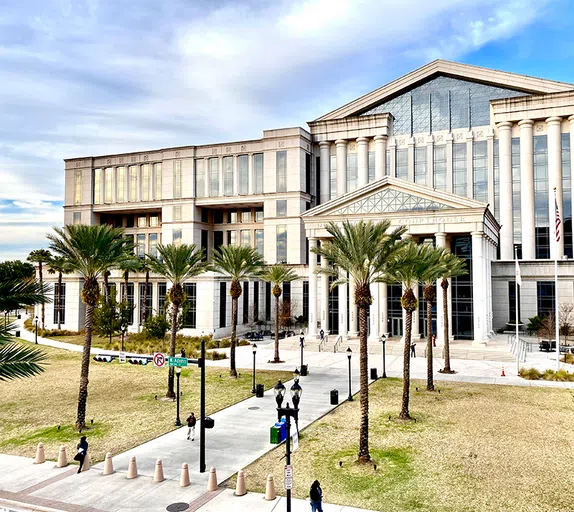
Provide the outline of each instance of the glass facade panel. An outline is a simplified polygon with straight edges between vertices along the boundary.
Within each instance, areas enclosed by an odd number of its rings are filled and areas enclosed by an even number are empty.
[[[357,153],[347,153],[347,193],[357,188],[357,178],[358,170]]]
[[[251,221],[251,211],[250,209],[246,209],[241,211],[241,222],[244,223],[250,223]]]
[[[452,279],[452,310],[453,332],[455,339],[473,339],[473,300],[472,277],[472,250],[471,237],[467,236],[454,237],[451,241],[452,252],[457,256],[465,260],[468,274],[458,277]]]
[[[276,192],[287,192],[287,151],[278,151],[276,154]]]
[[[142,175],[141,184],[141,201],[150,201],[150,168],[149,164],[145,164],[141,166],[141,177]]]
[[[154,200],[162,200],[162,163],[157,163],[153,165],[154,179]]]
[[[65,314],[66,296],[65,298],[66,283],[61,283],[61,286],[57,281],[54,285],[54,294],[53,303],[54,307],[53,312],[54,324],[61,324],[65,323]]]
[[[151,256],[158,257],[158,253],[157,249],[158,239],[159,237],[157,233],[153,233],[149,234],[149,253]]]
[[[133,282],[129,282],[127,288],[127,302],[130,306],[128,318],[128,324],[133,326],[134,320],[135,298],[134,294],[135,292],[135,287]],[[121,294],[122,300],[126,300],[126,288],[125,283],[121,282]]]
[[[264,219],[264,215],[263,208],[257,208],[255,212],[255,221],[258,222],[263,222]]]
[[[220,286],[219,309],[219,327],[221,328],[225,327],[226,323],[226,300],[227,296],[226,289],[226,282],[220,282]]]
[[[219,158],[209,158],[209,167],[210,189],[210,196],[213,197],[219,196]]]
[[[237,245],[237,231],[233,230],[231,231],[227,231],[227,244],[230,245]]]
[[[144,234],[137,234],[137,236],[136,255],[141,259],[145,258],[146,242],[146,235]]]
[[[414,155],[415,159],[414,166],[414,173],[415,183],[419,184],[426,185],[427,175],[427,147],[416,147]]]
[[[563,220],[564,245],[565,255],[572,259],[573,255],[572,215],[572,191],[571,158],[570,133],[562,133],[561,141],[562,147],[562,183],[563,211],[561,212]]]
[[[453,144],[453,192],[461,196],[467,196],[467,147],[466,143],[461,143],[459,144]]]
[[[153,287],[152,283],[148,283],[147,290],[147,296],[146,293],[146,287],[145,283],[139,283],[139,296],[140,322],[142,323],[148,318],[152,316],[153,294]]]
[[[500,190],[499,157],[499,140],[495,138],[493,146],[493,177],[494,199],[494,215],[498,222],[500,219]]]
[[[113,190],[114,168],[105,168],[105,183],[104,202],[109,204],[113,202]]]
[[[517,319],[516,316],[516,281],[508,281],[509,313],[509,322],[515,323]],[[521,318],[520,289],[519,285],[518,294],[518,322],[521,323]]]
[[[446,180],[447,172],[447,150],[445,145],[440,145],[438,146],[434,146],[433,150],[434,152],[433,158],[434,188],[438,190],[447,191],[447,184]]]
[[[369,183],[375,181],[375,153],[373,152],[368,152],[368,181]]]
[[[184,283],[184,291],[186,298],[186,302],[185,313],[183,317],[183,327],[188,328],[195,329],[197,325],[197,287],[196,283]]]
[[[100,167],[94,170],[94,198],[93,200],[94,204],[102,204],[102,191],[103,171]]]
[[[161,283],[158,283],[158,302],[159,312],[162,313],[164,312],[164,309],[167,292],[167,283],[163,282],[159,282]]]
[[[180,245],[182,242],[182,230],[180,229],[175,229],[174,231],[173,229],[172,240],[174,245]]]
[[[287,214],[287,200],[277,200],[276,203],[276,215],[277,217],[286,216]]]
[[[253,157],[254,188],[254,194],[262,194],[264,190],[264,156],[261,152],[260,154],[254,154]]]
[[[547,135],[533,136],[534,152],[534,195],[535,243],[536,259],[545,259],[550,258],[550,242],[549,219],[549,211],[548,207],[549,201],[547,139]]]
[[[487,141],[475,141],[473,144],[473,195],[476,200],[488,203],[488,175],[487,152]]]
[[[390,168],[390,150],[387,150],[385,154],[385,163],[386,161],[385,170],[385,175],[393,175],[393,173],[391,169]]]
[[[249,230],[242,230],[241,233],[241,245],[246,247],[250,247],[251,245],[251,231]]]
[[[234,194],[234,186],[233,157],[229,156],[222,159],[224,178],[224,195],[230,196]]]
[[[287,226],[283,225],[278,225],[276,229],[276,263],[287,263]]]
[[[249,155],[240,155],[238,158],[238,192],[240,195],[244,195],[248,194],[249,190]]]
[[[555,313],[555,283],[552,281],[539,281],[537,284],[537,316],[544,317]]]
[[[520,181],[520,138],[513,138],[511,148],[512,178],[512,199],[513,221],[514,244],[521,244],[521,194],[520,190],[521,186]]]
[[[206,184],[205,163],[205,159],[195,159],[195,183],[196,197],[206,197]]]
[[[258,253],[262,256],[264,255],[264,230],[262,229],[258,229],[256,230],[255,231],[255,239],[256,249]]]
[[[396,177],[404,180],[408,180],[408,149],[396,149]]]
[[[116,169],[116,202],[125,202],[126,200],[125,187],[126,189],[126,168],[122,166]]]
[[[82,171],[80,170],[75,170],[74,175],[74,190],[73,194],[74,200],[74,205],[80,205],[81,203],[82,181]]]
[[[129,190],[129,195],[128,199],[130,202],[134,202],[138,200],[137,194],[138,178],[138,166],[130,166],[128,170]]]
[[[175,199],[182,198],[182,164],[181,160],[174,161],[173,174],[173,196]]]

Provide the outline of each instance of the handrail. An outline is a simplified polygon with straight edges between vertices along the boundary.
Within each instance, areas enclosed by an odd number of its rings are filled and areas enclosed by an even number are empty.
[[[326,334],[323,339],[324,340],[321,340],[318,346],[318,351],[321,352],[325,343],[327,340],[328,336]]]
[[[333,351],[335,354],[338,350],[338,346],[342,343],[343,339],[343,337],[342,335],[338,335],[335,342],[333,350]]]

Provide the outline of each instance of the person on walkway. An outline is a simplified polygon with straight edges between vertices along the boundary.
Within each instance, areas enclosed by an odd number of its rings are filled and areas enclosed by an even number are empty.
[[[81,472],[85,459],[87,455],[88,445],[86,438],[86,436],[82,436],[77,446],[77,453],[73,459],[80,462],[79,467],[77,474]]]
[[[310,491],[310,501],[312,509],[312,512],[323,512],[322,505],[322,490],[319,481],[315,480],[311,486]]]
[[[190,440],[190,436],[192,441],[194,441],[195,431],[196,422],[197,422],[196,418],[193,412],[192,412],[190,416],[187,419],[188,432],[187,435],[187,440]]]
[[[412,343],[411,346],[411,357],[417,358],[416,357],[416,343]]]
[[[324,334],[325,334],[323,329],[321,329],[319,335],[320,333],[320,340],[323,341],[324,339]]]
[[[181,356],[182,358],[186,358],[186,353],[185,348],[182,348],[181,351]]]

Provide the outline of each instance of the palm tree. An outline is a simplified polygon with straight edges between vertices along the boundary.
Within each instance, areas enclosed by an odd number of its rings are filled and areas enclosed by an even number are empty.
[[[144,323],[147,319],[147,306],[148,292],[150,277],[150,268],[149,261],[145,255],[144,258],[139,260],[139,271],[145,273],[145,284],[143,298],[143,305],[140,305],[140,312],[141,310],[140,319],[140,325]]]
[[[443,306],[444,328],[443,334],[444,340],[444,368],[439,372],[451,374],[455,372],[451,369],[450,362],[449,320],[448,301],[448,295],[449,279],[467,274],[468,273],[466,260],[464,260],[451,253],[446,253],[443,261],[441,277],[442,277],[441,287],[443,291]]]
[[[80,430],[85,429],[85,420],[88,391],[88,383],[93,324],[94,310],[100,294],[98,279],[111,269],[119,267],[126,256],[125,247],[127,240],[122,237],[123,230],[106,225],[67,225],[63,228],[54,228],[55,233],[48,235],[53,253],[65,259],[67,265],[70,271],[78,273],[84,280],[82,291],[82,301],[86,304],[85,319],[85,333],[81,369],[76,428]]]
[[[401,411],[399,417],[403,419],[410,419],[409,408],[410,376],[410,359],[412,323],[413,313],[418,307],[418,301],[413,292],[413,288],[423,281],[424,275],[432,261],[434,248],[428,245],[418,245],[411,242],[404,247],[395,265],[390,270],[387,276],[389,282],[402,283],[404,291],[401,300],[401,304],[406,313],[405,318],[403,364],[403,391]]]
[[[433,358],[432,307],[436,297],[436,288],[437,280],[442,276],[444,259],[449,254],[442,248],[435,248],[429,255],[428,265],[421,277],[423,285],[423,296],[426,302],[427,314],[427,391],[434,391],[433,372]]]
[[[0,323],[0,381],[4,381],[19,378],[29,377],[45,371],[43,364],[46,359],[46,354],[34,347],[27,347],[13,342],[14,338],[10,332],[16,328],[13,324],[6,326]],[[25,280],[15,279],[0,279],[0,310],[8,311],[22,307],[49,302],[46,285],[41,285],[35,278]]]
[[[50,261],[51,256],[50,252],[45,249],[39,249],[31,251],[26,260],[34,263],[38,263],[39,269],[39,281],[40,285],[43,285],[43,263]],[[41,319],[42,329],[45,329],[45,306],[43,302],[41,305]]]
[[[197,249],[195,245],[184,244],[178,245],[171,244],[167,245],[158,244],[157,248],[158,256],[148,255],[149,266],[151,271],[165,277],[172,285],[168,295],[172,306],[170,352],[170,356],[175,357],[176,343],[176,338],[178,327],[178,316],[180,308],[186,299],[183,287],[184,282],[199,275],[207,270],[207,264],[203,262],[203,249]],[[169,367],[167,398],[174,398],[174,367]]]
[[[353,224],[345,220],[340,227],[332,222],[325,228],[333,238],[312,250],[330,263],[330,267],[317,269],[317,273],[332,276],[336,279],[332,284],[332,288],[350,281],[356,283],[354,301],[359,310],[360,370],[360,398],[361,416],[360,437],[358,458],[359,462],[370,462],[369,441],[369,426],[368,369],[367,336],[368,326],[367,321],[368,311],[373,299],[370,290],[370,284],[382,282],[387,271],[394,263],[403,244],[399,238],[406,228],[400,227],[389,232],[391,221],[386,221],[374,223],[361,221]],[[340,277],[340,270],[350,277]]]
[[[263,258],[254,248],[244,246],[229,245],[222,246],[214,251],[210,268],[211,270],[231,279],[230,295],[232,299],[232,326],[230,360],[230,376],[237,377],[235,357],[238,304],[238,300],[242,293],[241,281],[246,280],[254,276],[260,272],[264,264]]]
[[[61,294],[63,273],[64,274],[70,273],[69,272],[68,266],[66,261],[63,257],[57,256],[52,255],[48,263],[49,266],[48,271],[51,275],[52,274],[58,273],[58,292],[56,295],[57,327],[59,331],[61,328]]]
[[[262,272],[260,277],[265,281],[273,284],[274,286],[272,292],[275,298],[275,349],[273,363],[281,363],[279,355],[279,298],[282,293],[281,284],[299,279],[299,277],[292,269],[280,264],[267,266]]]

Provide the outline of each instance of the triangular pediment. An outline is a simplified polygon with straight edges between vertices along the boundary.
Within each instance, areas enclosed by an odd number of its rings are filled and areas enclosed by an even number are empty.
[[[565,83],[474,66],[441,60],[436,60],[393,81],[317,119],[309,124],[360,115],[369,112],[377,113],[376,109],[386,102],[427,82],[437,77],[448,77],[499,88],[523,94],[544,94],[574,90],[574,84]]]
[[[344,216],[357,215],[368,216],[387,213],[401,213],[410,212],[414,214],[435,211],[476,208],[485,210],[487,205],[481,202],[412,183],[396,178],[386,176],[380,179],[352,192],[347,193],[324,204],[316,207],[303,214],[304,218],[324,216]]]

